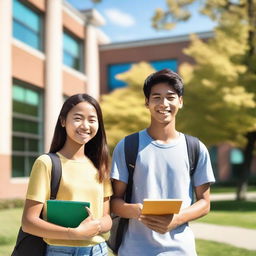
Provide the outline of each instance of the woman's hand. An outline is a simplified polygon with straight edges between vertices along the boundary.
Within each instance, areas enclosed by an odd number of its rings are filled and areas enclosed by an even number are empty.
[[[99,220],[95,219],[94,218],[89,208],[87,206],[86,209],[88,213],[89,216],[83,221],[82,221],[78,227],[73,229],[73,233],[75,230],[75,232],[78,237],[78,239],[87,239],[91,238],[95,236],[101,232],[101,224]]]

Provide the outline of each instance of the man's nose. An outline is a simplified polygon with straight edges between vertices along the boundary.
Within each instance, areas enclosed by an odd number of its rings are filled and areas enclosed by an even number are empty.
[[[168,106],[169,104],[169,102],[167,98],[163,98],[161,101],[161,104],[165,106]]]

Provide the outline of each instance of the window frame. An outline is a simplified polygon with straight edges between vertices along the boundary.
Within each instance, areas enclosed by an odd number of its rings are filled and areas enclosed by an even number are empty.
[[[30,176],[31,167],[30,158],[33,157],[35,158],[42,154],[44,146],[43,133],[44,133],[43,126],[43,105],[44,107],[43,100],[43,91],[31,85],[22,81],[16,80],[18,79],[13,79],[12,86],[18,86],[27,90],[30,90],[38,93],[39,98],[39,102],[38,104],[39,108],[37,117],[27,114],[18,113],[13,110],[12,113],[12,123],[15,117],[16,118],[26,121],[31,121],[36,122],[39,128],[38,134],[28,132],[14,131],[14,123],[12,126],[12,143],[14,138],[23,138],[25,143],[24,150],[14,150],[14,145],[12,144],[12,164],[15,157],[24,157],[24,166],[23,175],[21,176],[14,175],[14,169],[12,165],[12,175],[11,173],[12,178],[22,178]],[[36,139],[38,144],[38,151],[32,151],[28,149],[30,139]],[[13,93],[12,96],[12,107],[14,103]]]
[[[79,72],[84,73],[85,66],[84,57],[84,52],[85,52],[84,48],[83,39],[80,38],[75,35],[70,31],[65,28],[63,30],[63,65],[64,65],[75,70]],[[66,51],[64,47],[64,35],[66,35],[72,39],[77,43],[78,43],[79,47],[78,62],[79,67],[77,68],[74,67],[66,64],[64,61],[65,57],[65,53],[66,53],[73,58],[73,56]]]
[[[16,39],[29,46],[33,48],[42,52],[46,51],[45,50],[44,41],[45,30],[44,32],[45,27],[45,23],[44,14],[34,6],[28,2],[23,0],[15,0],[18,2],[27,8],[34,13],[39,17],[39,32],[38,32],[27,26],[27,24],[26,24],[20,20],[18,20],[14,15],[14,11],[12,14],[13,28],[13,32],[12,36]],[[22,40],[14,36],[14,23],[17,23],[26,29],[34,34],[38,37],[39,44],[38,48],[33,46]]]

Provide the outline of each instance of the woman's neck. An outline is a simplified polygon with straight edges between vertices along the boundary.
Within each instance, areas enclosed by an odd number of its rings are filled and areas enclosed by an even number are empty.
[[[74,145],[70,145],[70,143],[65,143],[62,149],[58,151],[60,152],[59,153],[68,159],[77,160],[84,160],[86,157],[84,153],[84,145],[77,145],[79,144]]]

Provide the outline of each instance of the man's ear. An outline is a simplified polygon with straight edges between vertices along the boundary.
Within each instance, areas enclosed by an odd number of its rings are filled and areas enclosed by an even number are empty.
[[[179,98],[180,103],[179,108],[180,110],[183,106],[183,97],[181,95]]]
[[[148,98],[145,97],[145,105],[148,109],[148,100],[149,102]]]

